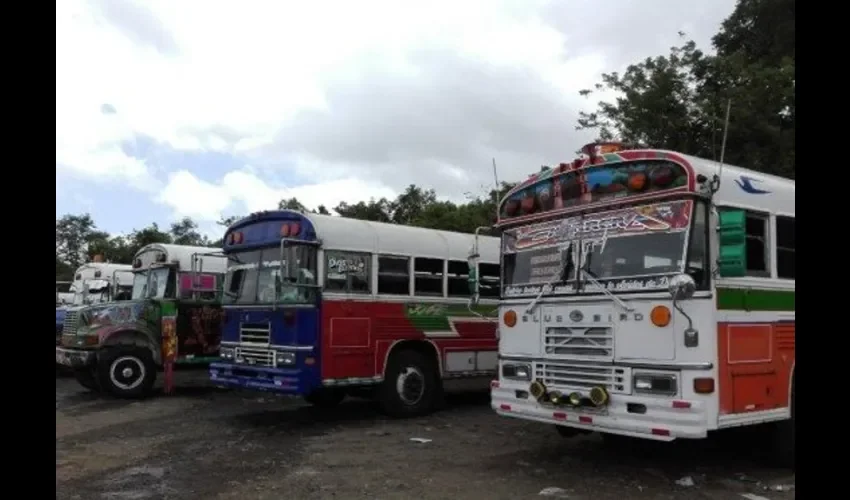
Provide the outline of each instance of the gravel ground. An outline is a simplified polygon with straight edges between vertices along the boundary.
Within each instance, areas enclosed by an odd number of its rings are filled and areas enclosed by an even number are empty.
[[[604,444],[597,435],[564,440],[549,426],[498,417],[490,411],[487,393],[451,394],[446,409],[426,418],[398,421],[380,416],[367,401],[351,399],[329,412],[320,412],[295,400],[212,388],[206,383],[206,371],[178,372],[178,394],[136,402],[105,400],[83,391],[72,378],[56,377],[56,466],[57,500],[215,499],[484,499],[563,498],[578,499],[722,499],[779,500],[795,498],[793,471],[768,467],[766,458],[753,451],[758,445],[742,450],[734,434],[700,442]],[[410,438],[423,438],[430,441],[418,444]]]

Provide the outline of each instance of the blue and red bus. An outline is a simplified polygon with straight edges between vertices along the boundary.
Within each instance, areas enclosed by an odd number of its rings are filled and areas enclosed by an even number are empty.
[[[494,376],[497,363],[497,322],[490,316],[498,300],[500,275],[498,239],[489,237],[479,238],[481,301],[470,301],[467,258],[475,240],[473,235],[284,210],[255,213],[231,225],[225,235],[224,251],[229,260],[224,289],[225,318],[220,361],[211,364],[210,375],[215,385],[302,396],[316,406],[334,406],[350,394],[375,396],[387,413],[396,416],[418,415],[432,410],[440,398],[444,379]]]

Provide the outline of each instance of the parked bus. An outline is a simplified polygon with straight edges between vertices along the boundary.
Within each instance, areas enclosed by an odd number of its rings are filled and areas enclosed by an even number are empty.
[[[176,363],[207,363],[218,356],[221,328],[220,288],[226,268],[226,260],[220,249],[164,244],[151,244],[139,249],[131,265],[133,277],[130,300],[87,305],[71,308],[66,313],[60,345],[56,347],[56,362],[72,369],[77,380],[83,387],[124,398],[144,397],[150,394],[156,378],[156,370],[163,365],[163,325],[175,325],[177,342]]]
[[[304,396],[312,404],[323,406],[337,405],[348,393],[375,396],[388,413],[399,417],[429,412],[440,398],[444,379],[495,375],[497,342],[494,312],[499,289],[498,239],[485,237],[480,243],[482,281],[485,298],[473,308],[470,303],[466,256],[474,240],[473,235],[284,210],[256,213],[235,223],[226,231],[224,251],[229,259],[223,299],[226,316],[220,361],[210,364],[211,378],[217,385]]]
[[[75,270],[73,282],[56,282],[56,340],[58,345],[68,308],[85,304],[101,303],[113,300],[124,300],[130,297],[133,277],[130,264],[117,264],[96,261],[84,264]]]
[[[793,465],[794,448],[795,354],[795,181],[668,151],[629,148],[615,143],[586,145],[582,159],[539,172],[507,194],[500,204],[498,227],[502,238],[503,278],[500,308],[499,377],[491,383],[492,406],[499,415],[553,424],[564,437],[588,432],[669,441],[679,438],[704,439],[711,431],[741,426],[771,424],[779,456]]]

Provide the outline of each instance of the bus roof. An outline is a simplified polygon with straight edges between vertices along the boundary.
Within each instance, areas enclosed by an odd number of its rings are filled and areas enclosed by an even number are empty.
[[[785,178],[726,164],[719,171],[720,163],[696,157],[679,154],[688,161],[697,175],[702,174],[709,178],[720,171],[720,186],[713,198],[714,203],[719,206],[734,206],[768,213],[795,216],[795,180]]]
[[[603,209],[613,204],[651,200],[681,194],[705,192],[715,175],[720,174],[720,187],[713,197],[715,204],[794,216],[795,208],[795,181],[727,164],[722,167],[716,162],[672,151],[651,149],[631,149],[616,142],[585,146],[582,151],[589,152],[594,145],[599,148],[596,153],[555,168],[545,168],[508,192],[499,204],[499,226],[592,209]]]
[[[132,271],[132,266],[128,264],[123,264],[99,262],[93,262],[84,264],[77,268],[74,274],[75,278],[79,274],[86,274],[85,278],[90,278],[94,277],[94,272],[101,271],[103,277],[111,277],[112,273],[116,271],[125,271],[129,272]],[[86,272],[91,270],[91,273]]]
[[[98,262],[90,262],[82,265],[76,269],[72,285],[75,289],[80,288],[76,291],[81,291],[82,282],[93,280],[107,280],[111,282],[114,275],[117,280],[119,285],[131,285],[133,280],[132,271],[132,266],[128,264],[122,264]],[[100,270],[100,276],[95,275]]]
[[[244,229],[247,234],[244,247],[274,244],[280,240],[279,227],[282,221],[300,220],[303,226],[301,234],[312,235],[321,242],[325,250],[334,250],[373,253],[383,255],[411,256],[461,261],[466,261],[474,241],[474,235],[462,233],[395,224],[377,222],[334,216],[300,212],[291,210],[277,210],[253,214],[235,223],[228,229],[225,239],[225,250],[230,252],[238,250],[241,245],[231,243],[230,233]],[[479,236],[479,251],[481,262],[499,263],[499,239],[491,236]],[[264,226],[277,223],[275,227],[263,228],[254,232],[248,232],[252,226]]]
[[[169,263],[177,261],[180,270],[184,271],[188,271],[192,269],[192,256],[198,254],[203,254],[203,272],[208,273],[215,273],[222,274],[226,272],[227,262],[227,258],[223,256],[222,249],[197,246],[191,246],[157,243],[146,245],[137,251],[134,257],[134,263],[138,260],[142,254],[149,252],[160,252],[166,256],[164,262]],[[218,255],[208,255],[210,254],[220,254]]]

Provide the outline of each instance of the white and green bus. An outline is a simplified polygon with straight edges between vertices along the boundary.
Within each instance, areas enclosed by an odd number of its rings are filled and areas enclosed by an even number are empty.
[[[794,448],[795,354],[795,181],[669,151],[627,148],[616,143],[586,145],[582,159],[543,170],[509,192],[501,203],[497,226],[502,238],[502,287],[499,314],[499,376],[492,384],[492,407],[500,415],[552,424],[565,436],[590,432],[667,441],[705,438],[710,432],[733,427],[768,424],[773,428],[778,457],[793,465]]]

